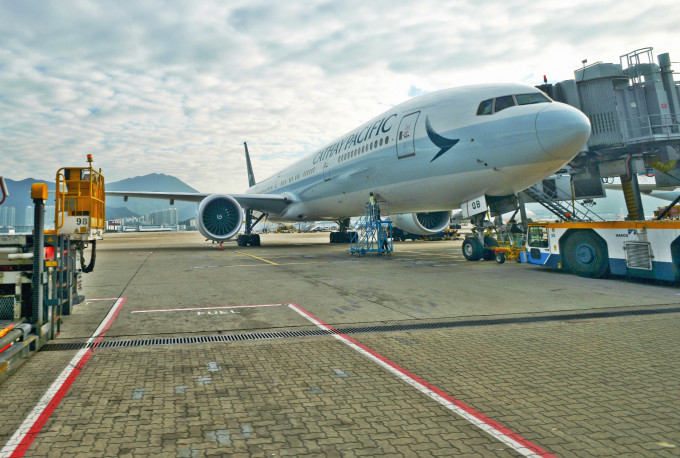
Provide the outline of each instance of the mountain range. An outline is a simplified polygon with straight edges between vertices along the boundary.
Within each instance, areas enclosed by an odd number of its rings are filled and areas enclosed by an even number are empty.
[[[155,191],[178,192],[199,192],[176,177],[163,174],[154,173],[148,175],[140,176],[106,184],[106,190],[129,191]],[[54,197],[55,183],[43,180],[38,180],[31,178],[17,181],[4,177],[9,195],[2,206],[16,207],[16,226],[25,226],[25,207],[34,205],[30,195],[31,185],[38,182],[47,183],[50,194],[47,206],[54,205]],[[113,219],[142,216],[150,212],[167,209],[171,207],[168,200],[130,198],[126,203],[122,197],[106,197],[106,219]],[[197,203],[176,201],[173,207],[178,209],[178,217],[180,221],[195,217],[197,213]]]

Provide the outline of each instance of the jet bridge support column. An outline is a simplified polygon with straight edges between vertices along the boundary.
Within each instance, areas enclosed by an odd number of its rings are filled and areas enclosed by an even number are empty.
[[[628,213],[628,220],[644,220],[644,214],[637,176],[633,173],[620,176],[623,191]]]
[[[525,196],[525,193],[521,191],[518,195],[518,199],[520,216],[522,224],[523,224],[525,228],[528,222],[527,219]]]

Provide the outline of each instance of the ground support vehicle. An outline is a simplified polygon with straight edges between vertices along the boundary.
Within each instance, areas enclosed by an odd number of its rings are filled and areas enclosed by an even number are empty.
[[[492,246],[491,249],[495,255],[495,260],[500,264],[504,263],[507,260],[514,260],[519,262],[521,253],[525,251],[524,238],[522,235],[514,234],[510,234],[505,241],[498,241],[498,246]]]
[[[62,168],[56,173],[55,230],[44,231],[45,202],[48,198],[47,184],[41,183],[32,184],[31,195],[34,206],[34,230],[29,234],[0,235],[0,381],[20,365],[30,353],[39,350],[47,341],[55,338],[61,330],[61,316],[71,314],[74,305],[83,302],[81,273],[91,272],[94,268],[96,240],[101,239],[104,228],[104,179],[100,172],[94,170],[91,165],[92,159],[88,156],[89,167]],[[85,265],[83,251],[88,245],[93,248],[89,264]]]
[[[529,224],[527,230],[526,252],[521,255],[522,262],[568,270],[580,276],[600,278],[609,273],[634,277],[673,281],[680,281],[680,221],[613,221],[611,222],[538,222]]]

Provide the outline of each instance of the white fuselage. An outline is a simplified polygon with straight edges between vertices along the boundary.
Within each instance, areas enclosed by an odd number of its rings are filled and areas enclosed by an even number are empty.
[[[467,200],[483,195],[500,196],[514,194],[532,185],[561,168],[577,154],[585,144],[590,133],[590,122],[581,112],[567,105],[551,101],[534,87],[516,84],[495,84],[463,87],[440,91],[415,98],[396,106],[280,172],[251,187],[246,193],[263,194],[285,194],[294,203],[277,215],[270,215],[270,219],[293,220],[313,220],[334,219],[362,214],[371,191],[377,195],[384,213],[393,214],[451,210]],[[486,114],[477,114],[483,101],[495,100],[499,108],[508,95],[515,105]]]

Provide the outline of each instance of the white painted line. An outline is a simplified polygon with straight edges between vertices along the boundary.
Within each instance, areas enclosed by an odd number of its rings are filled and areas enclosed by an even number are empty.
[[[142,313],[165,312],[188,311],[202,310],[225,309],[243,308],[260,307],[273,307],[280,306],[288,304],[279,303],[281,304],[270,304],[248,305],[222,306],[193,307],[187,308],[177,308],[161,309],[139,310],[132,311],[129,313]]]
[[[517,452],[524,456],[535,457],[550,457],[554,456],[521,436],[470,407],[440,389],[348,336],[340,333],[333,328],[299,306],[291,303],[289,307],[321,329],[331,332],[334,337],[378,364],[402,380],[488,434],[492,437],[510,447]]]
[[[119,298],[96,330],[88,340],[87,347],[78,351],[63,371],[56,379],[16,431],[0,451],[0,458],[11,457],[19,457],[24,455],[42,428],[61,401],[91,356],[93,351],[89,344],[99,343],[117,316],[127,298]]]

